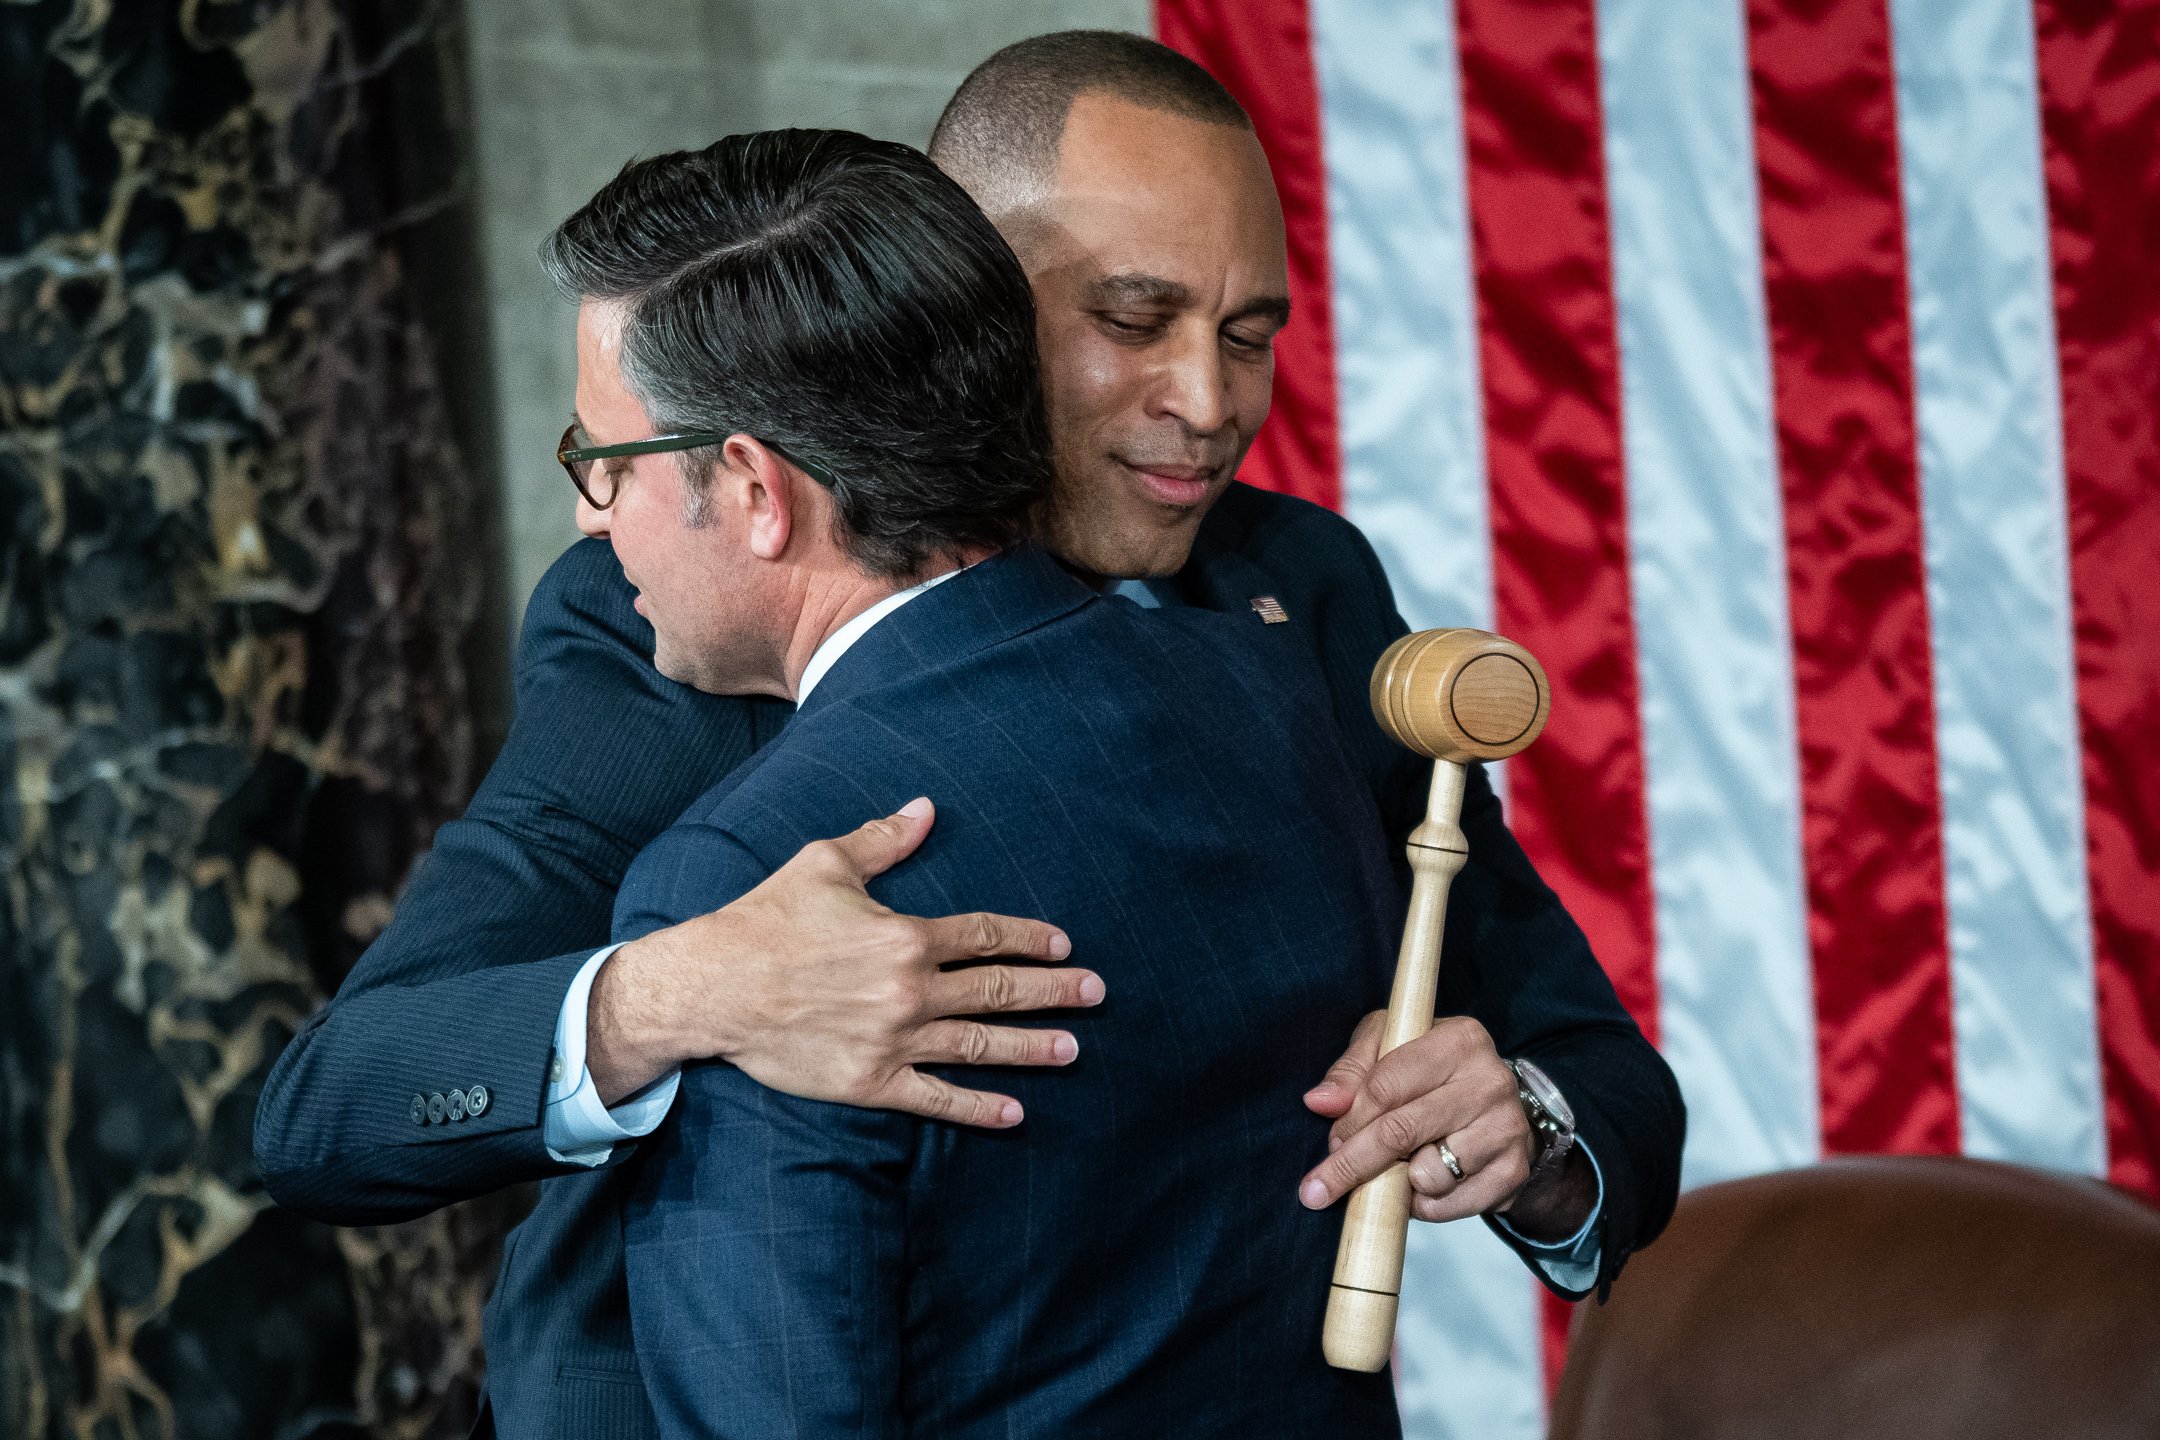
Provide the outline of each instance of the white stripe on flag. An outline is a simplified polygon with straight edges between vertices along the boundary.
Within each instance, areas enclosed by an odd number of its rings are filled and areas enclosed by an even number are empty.
[[[1494,623],[1476,312],[1472,292],[1458,61],[1450,6],[1369,0],[1313,0],[1310,8],[1325,146],[1344,510],[1368,534],[1388,571],[1402,612],[1413,628]],[[1480,1224],[1412,1225],[1398,1329],[1398,1385],[1406,1436],[1419,1440],[1533,1440],[1543,1434],[1541,1337],[1536,1285],[1517,1258]]]
[[[1472,300],[1459,74],[1451,10],[1446,4],[1399,5],[1383,0],[1312,0],[1311,15],[1325,146],[1344,510],[1369,536],[1389,573],[1400,608],[1411,627],[1491,626],[1493,609],[1476,313]]]
[[[1405,1440],[1537,1440],[1545,1434],[1537,1291],[1521,1260],[1480,1222],[1472,1220],[1439,1225],[1411,1224],[1397,1332],[1397,1393]]]
[[[1622,378],[1623,421],[1658,947],[1661,1046],[1689,1102],[1686,1181],[1698,1184],[1817,1159],[1819,1124],[1780,480],[1774,440],[1745,36],[1739,4],[1673,8],[1650,0],[1600,0],[1598,30]]]
[[[2100,1174],[2105,1162],[2068,590],[2063,463],[2046,211],[2041,171],[2032,9],[2026,0],[1895,0],[1892,5],[1941,787],[1962,1138],[1966,1153]]]

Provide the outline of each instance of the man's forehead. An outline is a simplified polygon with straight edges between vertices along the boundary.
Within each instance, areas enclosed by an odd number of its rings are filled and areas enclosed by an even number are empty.
[[[1076,97],[1065,119],[1049,181],[1050,201],[1087,198],[1093,201],[1145,191],[1160,199],[1166,194],[1189,193],[1219,202],[1229,198],[1255,208],[1276,208],[1272,179],[1256,136],[1244,128],[1200,120],[1099,92]]]
[[[1162,112],[1103,95],[1076,100],[1061,143],[1056,174],[1030,225],[1011,228],[1025,259],[1072,274],[1092,286],[1128,289],[1186,284],[1214,293],[1228,279],[1237,303],[1283,290],[1285,255],[1281,214],[1264,155],[1249,131]],[[1188,303],[1195,295],[1156,294],[1153,302]]]

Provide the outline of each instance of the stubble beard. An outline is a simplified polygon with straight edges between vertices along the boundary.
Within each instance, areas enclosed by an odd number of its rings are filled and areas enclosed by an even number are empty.
[[[1065,562],[1099,576],[1115,578],[1151,578],[1171,576],[1184,567],[1200,520],[1195,516],[1188,525],[1166,528],[1150,523],[1147,517],[1132,513],[1136,504],[1117,492],[1124,479],[1115,460],[1097,456],[1085,460],[1060,458],[1050,494],[1036,514],[1035,537]],[[1095,466],[1105,500],[1093,501],[1085,483],[1066,479],[1084,465]]]

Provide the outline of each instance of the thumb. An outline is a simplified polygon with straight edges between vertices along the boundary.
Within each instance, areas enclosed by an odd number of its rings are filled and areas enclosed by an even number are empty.
[[[844,836],[838,837],[833,843],[859,879],[866,881],[879,875],[907,858],[919,847],[934,823],[934,806],[927,797],[918,797],[890,816],[871,820]]]
[[[1332,1065],[1320,1083],[1306,1094],[1306,1104],[1317,1113],[1337,1119],[1350,1109],[1377,1059],[1378,1045],[1387,1012],[1375,1010],[1360,1020],[1343,1055]]]

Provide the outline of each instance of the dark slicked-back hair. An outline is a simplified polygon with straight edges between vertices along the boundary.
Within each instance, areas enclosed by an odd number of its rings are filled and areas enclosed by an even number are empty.
[[[1207,122],[1251,130],[1251,121],[1239,102],[1204,67],[1154,39],[1124,32],[1081,30],[1041,35],[1007,46],[986,59],[965,79],[941,115],[929,144],[932,158],[979,194],[1002,185],[1019,185],[1052,172],[1068,114],[1076,100],[1085,94],[1105,93],[1141,106]]]
[[[968,195],[914,148],[841,131],[785,130],[727,137],[701,151],[667,153],[631,163],[543,243],[543,266],[569,297],[624,302],[621,360],[625,382],[660,430],[753,434],[827,473],[837,506],[841,544],[865,571],[894,578],[916,575],[933,557],[1016,542],[1051,478],[1030,288],[1018,260]],[[693,497],[702,497],[719,453],[711,448],[681,457]]]

